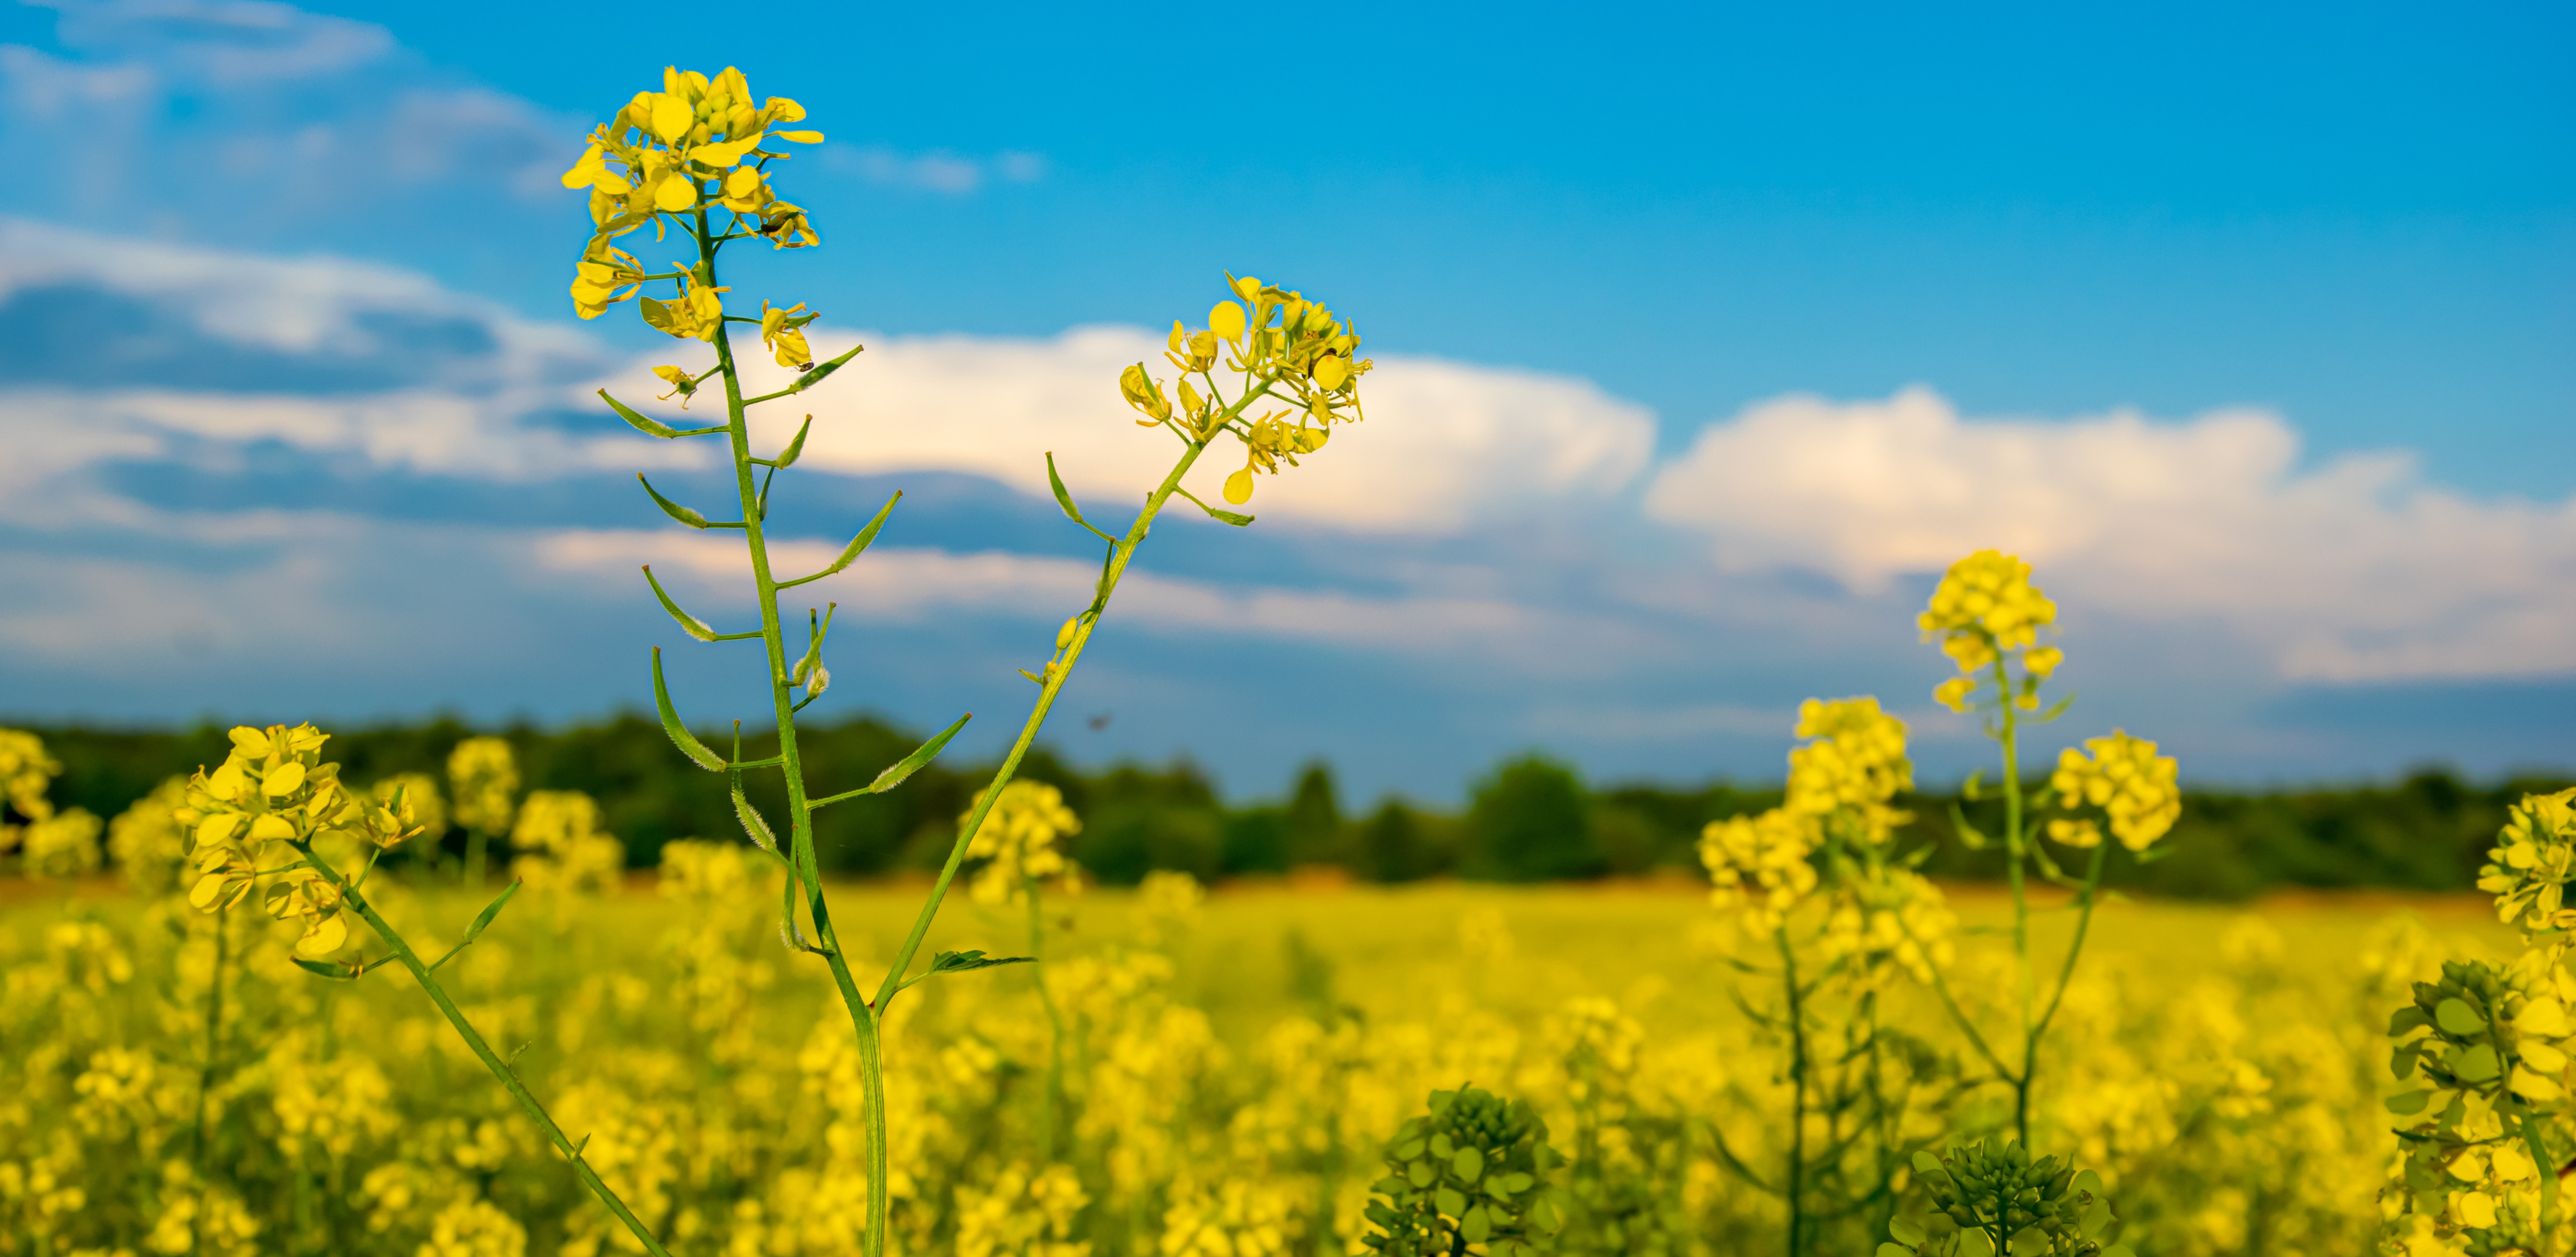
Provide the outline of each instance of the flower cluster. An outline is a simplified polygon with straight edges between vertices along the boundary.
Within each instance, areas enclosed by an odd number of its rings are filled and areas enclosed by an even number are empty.
[[[2086,740],[2090,756],[2068,747],[2062,751],[2050,785],[2062,807],[2100,809],[2114,837],[2131,852],[2142,852],[2170,830],[2182,812],[2176,758],[2156,756],[2157,744],[2115,730],[2110,736]],[[2100,827],[2093,818],[2082,817],[2051,819],[2047,832],[2055,842],[2087,849],[2101,842]]]
[[[1364,1212],[1373,1229],[1361,1242],[1380,1257],[1424,1257],[1473,1250],[1505,1257],[1532,1252],[1564,1224],[1562,1190],[1550,1184],[1561,1161],[1547,1142],[1547,1127],[1525,1101],[1507,1102],[1475,1087],[1431,1092],[1429,1114],[1407,1119],[1383,1153],[1389,1173],[1371,1186],[1372,1200]]]
[[[1930,1227],[1901,1217],[1890,1222],[1894,1242],[1880,1247],[1881,1255],[1994,1250],[2008,1246],[2011,1252],[2056,1257],[2128,1257],[2128,1246],[2103,1242],[2118,1229],[2099,1176],[2090,1170],[2078,1172],[2053,1155],[2033,1160],[2018,1141],[1985,1140],[1937,1156],[1927,1151],[1913,1154],[1917,1178],[1939,1212]],[[1985,1240],[1962,1251],[1938,1234],[1952,1227],[1960,1233],[1981,1235]]]
[[[510,841],[520,854],[511,865],[512,875],[535,890],[597,893],[613,886],[624,867],[625,849],[618,839],[602,830],[597,802],[579,791],[531,791],[521,808]]]
[[[1178,372],[1178,406],[1140,362],[1123,370],[1119,381],[1122,396],[1144,416],[1139,426],[1166,426],[1193,443],[1211,440],[1221,431],[1233,431],[1246,450],[1246,464],[1223,482],[1226,501],[1240,505],[1251,498],[1255,473],[1271,474],[1326,445],[1332,424],[1362,419],[1357,382],[1374,364],[1355,356],[1361,340],[1349,323],[1300,293],[1262,284],[1256,277],[1228,278],[1236,300],[1219,301],[1210,311],[1207,328],[1193,331],[1176,319],[1167,340],[1167,359]],[[1243,376],[1242,394],[1229,404],[1223,396],[1214,374],[1220,368]],[[1244,411],[1256,398],[1279,402],[1286,408],[1252,419]],[[1207,387],[1205,395],[1188,378],[1194,374]]]
[[[2030,579],[2030,564],[1992,549],[1973,553],[1950,566],[1917,621],[1927,640],[1937,639],[1963,675],[1943,683],[1934,691],[1937,700],[1957,711],[1967,712],[1984,674],[2010,652],[2020,650],[2024,676],[2016,691],[1998,694],[1998,701],[2011,701],[2028,710],[2037,708],[2037,685],[2049,678],[2064,659],[2061,649],[2035,646],[2037,629],[2054,622],[2057,607]]]
[[[2440,981],[2415,983],[2413,1002],[2396,1010],[2388,1029],[2397,1043],[2390,1070],[2402,1082],[2420,1078],[2425,1086],[2389,1097],[2387,1108],[2402,1117],[2421,1117],[2401,1133],[2402,1153],[2381,1204],[2399,1245],[2430,1252],[2466,1231],[2484,1253],[2533,1246],[2540,1209],[2540,1166],[2561,1164],[2570,1151],[2564,1126],[2536,1121],[2565,1108],[2575,981],[2542,951],[2528,950],[2510,965],[2454,961],[2443,965]]]
[[[1067,894],[1080,890],[1080,871],[1056,844],[1081,831],[1081,824],[1054,785],[1023,779],[1007,784],[969,843],[967,858],[986,861],[976,873],[970,892],[977,902],[996,904],[1019,900],[1031,884],[1055,878]]]
[[[1698,844],[1700,858],[1713,883],[1712,902],[1718,909],[1741,914],[1748,929],[1766,933],[1778,927],[1791,910],[1813,893],[1818,883],[1818,872],[1809,857],[1818,835],[1815,821],[1783,807],[1757,814],[1723,819],[1706,825]]]
[[[459,742],[448,757],[448,768],[454,822],[465,828],[487,834],[507,833],[511,827],[520,779],[511,745],[499,737],[472,737]]]
[[[187,859],[195,877],[188,898],[201,912],[222,912],[244,901],[261,878],[269,879],[261,902],[271,916],[303,925],[296,954],[316,960],[339,950],[349,939],[342,882],[315,865],[314,843],[329,836],[353,840],[381,851],[420,832],[408,802],[398,794],[390,803],[347,790],[338,779],[338,765],[319,758],[328,736],[307,725],[230,729],[231,750],[225,762],[210,773],[202,768],[188,782],[183,805],[172,814],[187,829]],[[262,868],[278,846],[290,847],[303,859],[282,867]]]
[[[789,154],[764,147],[771,141],[818,144],[823,135],[809,130],[772,130],[778,124],[800,122],[806,114],[798,102],[777,96],[755,103],[743,73],[731,67],[715,76],[666,68],[663,92],[640,92],[607,123],[595,128],[582,158],[561,177],[565,188],[588,189],[595,231],[583,254],[571,291],[579,316],[590,319],[634,294],[646,277],[641,264],[609,242],[665,216],[701,215],[711,208],[731,213],[734,222],[783,249],[819,243],[803,209],[777,198],[767,179],[766,164]],[[718,289],[691,278],[678,301],[641,303],[646,322],[672,335],[710,339],[723,314]]]
[[[2530,932],[2576,928],[2576,909],[2567,905],[2567,885],[2576,879],[2576,788],[2545,795],[2526,795],[2511,811],[2496,846],[2488,852],[2489,862],[2481,867],[2478,888],[2495,896],[2499,919]]]
[[[1816,740],[1792,750],[1785,808],[1793,812],[1822,818],[1844,810],[1860,822],[1864,838],[1883,843],[1908,816],[1887,806],[1897,793],[1912,788],[1904,722],[1882,711],[1874,697],[1828,701],[1808,699],[1801,706],[1795,735]]]

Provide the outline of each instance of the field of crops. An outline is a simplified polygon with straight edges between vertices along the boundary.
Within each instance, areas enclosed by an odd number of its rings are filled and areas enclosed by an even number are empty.
[[[1250,1254],[1354,1252],[1386,1142],[1433,1090],[1471,1084],[1533,1103],[1569,1167],[1574,1220],[1554,1239],[1558,1252],[1776,1252],[1783,1206],[1749,1178],[1777,1173],[1785,1124],[1779,1048],[1737,1008],[1765,997],[1716,960],[1725,943],[1703,891],[1681,883],[1545,889],[1243,885],[1200,900],[1182,883],[1159,880],[1140,893],[1099,890],[1049,902],[1047,986],[1068,1026],[1063,1131],[1044,1131],[1049,1025],[1028,965],[965,973],[917,988],[889,1011],[887,1102],[894,1142],[893,1248],[913,1254]],[[0,1252],[441,1254],[624,1252],[623,1236],[398,969],[327,983],[289,963],[293,928],[247,912],[213,917],[106,882],[6,884],[0,939]],[[2138,1253],[2347,1255],[2371,1250],[2394,1148],[2385,1111],[2387,1012],[2444,957],[2495,954],[2510,942],[2484,901],[2315,899],[2238,910],[2127,903],[2105,906],[2042,1075],[2033,1139],[2099,1171]],[[855,1253],[862,1221],[862,1098],[849,1023],[819,962],[778,946],[776,877],[732,847],[679,844],[660,877],[525,895],[441,976],[597,1168],[676,1253]],[[379,882],[374,898],[423,950],[443,949],[479,905],[460,890]],[[892,949],[917,887],[836,887],[843,941],[854,953]],[[940,919],[935,945],[1017,953],[1028,937],[1018,908],[967,902]],[[1974,887],[1954,892],[1965,975],[2003,965],[2002,900]],[[2007,1099],[1991,1084],[1913,1114],[1967,1136],[2008,1120]],[[1819,1251],[1871,1253],[1883,1220],[1868,1208],[1828,1222]],[[1920,989],[1892,989],[1893,1017],[1939,1043],[1937,1012]],[[2043,951],[2064,937],[2067,913],[2035,917]]]

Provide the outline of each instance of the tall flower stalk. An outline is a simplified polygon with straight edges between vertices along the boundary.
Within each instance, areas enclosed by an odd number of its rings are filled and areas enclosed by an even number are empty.
[[[2006,1060],[1968,1015],[1938,970],[1932,974],[1941,1002],[1983,1059],[2014,1092],[2014,1138],[2027,1148],[2032,1092],[2043,1042],[2077,968],[2098,899],[2108,856],[2104,828],[2141,862],[2159,857],[2150,847],[2178,820],[2181,808],[2175,759],[2156,756],[2156,745],[2119,732],[2086,742],[2088,753],[2066,749],[2046,787],[2027,794],[2021,774],[2019,743],[2022,722],[2051,723],[2070,706],[2071,694],[2042,709],[2040,690],[2065,659],[2061,648],[2038,644],[2038,631],[2053,624],[2057,608],[2031,580],[2031,566],[2015,557],[1985,549],[1960,560],[1947,571],[1917,622],[1927,639],[1935,638],[1962,673],[1936,687],[1934,698],[1957,712],[1983,714],[1985,734],[1998,744],[2004,825],[2000,835],[2013,911],[2014,1005],[2017,1009],[2018,1059]],[[2033,873],[2073,893],[2076,924],[2044,1005],[2038,999],[2029,928],[2028,879]],[[2039,841],[2030,813],[2051,806],[2068,813],[2045,826],[2051,842],[2089,853],[2082,877],[2069,876]],[[1989,842],[1953,803],[1953,829],[1972,848]],[[1972,802],[1981,796],[1981,774],[1970,777],[1963,794]]]
[[[854,358],[860,346],[817,364],[803,329],[817,317],[801,303],[781,309],[764,300],[758,318],[728,312],[718,255],[727,244],[761,240],[783,250],[821,243],[804,210],[778,198],[768,182],[771,164],[787,157],[784,145],[820,142],[819,132],[773,129],[805,118],[803,106],[778,96],[756,103],[738,69],[709,76],[667,69],[662,92],[640,92],[600,129],[563,183],[588,190],[596,230],[583,253],[571,296],[585,319],[632,297],[649,326],[712,350],[712,365],[654,369],[684,403],[712,381],[721,384],[723,423],[678,430],[600,394],[629,425],[660,439],[721,435],[730,450],[739,518],[717,521],[643,486],[670,519],[692,529],[742,532],[760,616],[758,629],[722,633],[682,609],[645,569],[657,598],[685,632],[702,642],[759,641],[778,741],[777,754],[755,760],[717,754],[692,734],[671,705],[656,649],[652,671],[659,716],[674,745],[701,767],[726,774],[745,833],[786,868],[781,938],[824,962],[853,1023],[867,1103],[868,1208],[864,1252],[884,1252],[889,1189],[882,1022],[899,992],[928,977],[1023,960],[942,951],[917,973],[914,962],[976,833],[1025,757],[1161,510],[1176,493],[1224,524],[1249,525],[1251,517],[1206,505],[1181,482],[1214,441],[1232,434],[1247,459],[1225,482],[1224,497],[1237,506],[1250,499],[1255,474],[1275,474],[1326,444],[1333,423],[1358,420],[1359,337],[1320,303],[1252,279],[1229,279],[1230,294],[1195,332],[1175,321],[1168,343],[1178,402],[1140,363],[1124,370],[1117,386],[1146,426],[1162,428],[1179,442],[1174,462],[1128,527],[1116,536],[1088,522],[1047,456],[1050,488],[1067,517],[1107,545],[1095,593],[1056,632],[1051,657],[1026,676],[1039,690],[1017,736],[970,813],[886,971],[868,993],[850,967],[829,908],[813,840],[813,812],[836,802],[893,789],[936,756],[967,722],[964,716],[864,786],[818,795],[805,777],[794,717],[831,683],[823,658],[831,609],[809,610],[807,648],[791,662],[779,594],[842,571],[870,545],[900,496],[890,500],[827,567],[782,581],[773,569],[764,529],[771,481],[799,459],[812,417],[778,453],[754,454],[747,425],[750,408],[800,394]],[[757,327],[763,346],[796,377],[781,390],[747,397],[732,337],[734,326]],[[694,248],[694,261],[653,273],[613,242],[648,225],[663,239],[675,227]],[[775,768],[782,775],[788,813],[785,839],[742,793],[742,773]],[[668,300],[640,295],[645,286],[674,285]]]

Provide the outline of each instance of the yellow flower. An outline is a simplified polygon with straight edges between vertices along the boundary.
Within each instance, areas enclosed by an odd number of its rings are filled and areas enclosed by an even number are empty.
[[[669,400],[676,396],[680,399],[684,410],[694,394],[697,378],[691,373],[675,365],[665,365],[652,368],[654,374],[673,386],[673,392],[657,395],[662,400]]]
[[[456,824],[489,834],[505,833],[511,826],[520,779],[510,742],[496,737],[474,737],[459,742],[452,751],[447,765]]]
[[[2098,824],[2092,819],[2060,819],[2051,819],[2047,825],[2047,834],[2053,840],[2063,845],[2080,849],[2088,849],[2101,843],[2101,834]]]
[[[1778,927],[1785,915],[1817,887],[1818,875],[1808,856],[1817,839],[1814,819],[1782,807],[1756,815],[1713,821],[1705,827],[1698,845],[1699,856],[1713,883],[1712,904],[1722,909],[1741,911],[1751,927],[1765,931]]]
[[[2113,836],[2131,851],[2143,851],[2172,827],[2182,811],[2175,758],[2156,756],[2156,745],[2115,730],[2111,736],[2086,741],[2091,757],[2067,747],[2050,782],[2062,807],[2088,806],[2104,810]]]
[[[1950,679],[1937,686],[1934,692],[1934,699],[1955,712],[1966,713],[1969,709],[1969,698],[1976,684],[1971,678],[1963,676]]]
[[[304,931],[294,948],[297,955],[317,960],[339,950],[348,943],[349,931],[342,909],[341,891],[311,868],[290,868],[266,889],[263,907],[279,921],[302,921]]]
[[[1120,379],[1121,394],[1132,406],[1149,417],[1139,421],[1140,426],[1154,426],[1169,418],[1172,412],[1170,400],[1164,393],[1159,383],[1147,376],[1143,366],[1140,362],[1123,370]]]
[[[2567,905],[2567,885],[2576,879],[2576,788],[2549,794],[2527,794],[2513,807],[2476,885],[2495,896],[2500,919],[2531,931],[2576,927],[2576,909]]]
[[[773,349],[776,362],[782,367],[801,372],[811,368],[812,356],[802,327],[819,316],[805,312],[802,302],[789,309],[772,309],[764,299],[761,323],[761,333],[764,344]]]
[[[2053,646],[2033,648],[2023,655],[2023,665],[2030,674],[2043,680],[2048,679],[2063,661],[2064,655],[2061,649]]]
[[[1936,637],[1963,672],[1975,672],[1993,663],[1999,651],[2032,645],[2037,627],[2053,623],[2056,606],[2030,581],[2031,565],[1992,549],[1979,551],[1951,565],[1917,621],[1927,640]],[[2062,661],[2062,652],[2051,650],[2033,674],[2044,677]]]
[[[0,729],[0,806],[14,809],[21,816],[31,820],[42,820],[51,815],[52,809],[45,797],[50,780],[61,773],[62,765],[48,756],[39,737],[33,733],[12,729]]]
[[[1912,788],[1903,721],[1883,712],[1874,698],[1863,697],[1829,702],[1811,699],[1802,704],[1796,735],[1816,740],[1792,750],[1784,809],[1830,824],[1840,814],[1852,835],[1870,842],[1885,842],[1909,815],[1886,805],[1898,792]]]
[[[1007,784],[969,843],[968,858],[986,861],[976,874],[970,893],[980,902],[999,903],[1020,899],[1027,882],[1058,878],[1066,892],[1079,890],[1079,870],[1057,846],[1058,841],[1081,832],[1081,824],[1054,785],[1020,779]]]
[[[766,207],[757,233],[770,240],[778,250],[819,245],[819,237],[812,227],[804,210],[797,206],[781,201],[772,201]]]
[[[667,302],[647,297],[639,299],[644,322],[676,338],[694,338],[711,343],[722,324],[723,310],[720,294],[730,291],[729,287],[700,285],[693,277],[683,277],[681,296]]]
[[[238,848],[227,846],[208,846],[199,850],[194,857],[197,876],[189,895],[190,904],[201,912],[214,913],[229,909],[247,896],[254,882],[254,866],[248,855]]]
[[[610,305],[634,296],[644,274],[639,263],[632,256],[612,247],[604,236],[594,238],[585,251],[570,289],[579,317],[586,319],[598,317]]]
[[[98,839],[103,826],[98,816],[76,806],[30,824],[23,829],[23,870],[30,876],[45,878],[77,878],[96,871],[100,867],[101,853]]]
[[[536,791],[529,793],[510,836],[513,847],[524,853],[512,863],[512,874],[532,889],[596,893],[613,887],[624,868],[624,848],[619,839],[601,829],[599,807],[588,795],[575,791]]]

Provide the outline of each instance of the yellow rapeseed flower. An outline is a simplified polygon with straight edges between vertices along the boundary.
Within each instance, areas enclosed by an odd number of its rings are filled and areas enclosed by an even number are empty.
[[[789,309],[774,309],[764,300],[761,321],[761,333],[764,344],[773,349],[776,363],[788,369],[801,372],[811,368],[813,358],[802,328],[817,316],[806,312],[802,302]]]
[[[506,833],[511,827],[520,780],[510,742],[496,737],[474,737],[459,742],[452,751],[447,764],[454,819],[460,826],[489,834]]]
[[[1818,875],[1808,857],[1818,838],[1814,819],[1786,808],[1776,808],[1754,816],[1723,819],[1706,825],[1698,844],[1700,858],[1713,883],[1712,903],[1720,909],[1742,912],[1748,926],[1766,932],[1777,927],[1791,910],[1816,889]]]
[[[2062,808],[2088,807],[2102,809],[2112,835],[2131,851],[2143,851],[2171,828],[2182,812],[2175,758],[2156,756],[2157,745],[2116,730],[2110,736],[2086,741],[2090,756],[2069,747],[2062,752],[2051,783]],[[2050,836],[2071,845],[2089,845],[2099,839],[2088,820],[2071,824],[2051,823]]]
[[[1017,779],[1007,785],[968,844],[968,858],[985,860],[970,888],[977,902],[1000,903],[1021,899],[1026,882],[1055,878],[1065,891],[1079,890],[1079,871],[1057,844],[1081,831],[1081,823],[1053,784]]]
[[[2548,794],[2527,794],[2513,807],[2476,885],[2495,897],[2500,919],[2529,931],[2576,928],[2576,909],[2567,904],[2567,886],[2576,880],[2576,788]]]
[[[1906,751],[1906,730],[1902,721],[1882,711],[1875,698],[1863,697],[1827,702],[1811,698],[1802,704],[1796,735],[1815,740],[1792,751],[1785,808],[1820,818],[1846,808],[1862,820],[1865,838],[1884,841],[1905,816],[1885,806],[1898,792],[1912,788],[1911,767]]]

